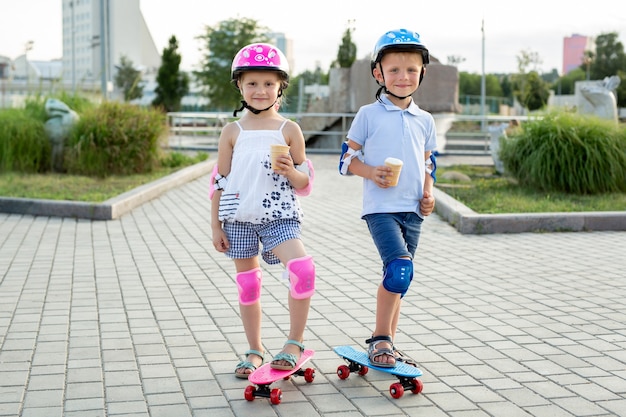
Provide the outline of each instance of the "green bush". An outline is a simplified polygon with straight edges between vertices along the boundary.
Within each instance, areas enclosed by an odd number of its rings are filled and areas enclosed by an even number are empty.
[[[567,112],[550,112],[542,117],[524,122],[520,130],[501,143],[500,157],[507,172],[515,178],[522,185],[545,191],[558,191],[576,194],[591,194],[626,191],[626,129],[604,119]]]
[[[167,127],[164,114],[154,109],[145,109],[126,103],[106,102],[95,108],[86,110],[81,116],[66,144],[64,163],[68,173],[73,174],[106,177],[110,175],[122,175],[146,173],[151,172],[158,167],[161,154],[160,141],[166,137]]]
[[[8,109],[0,111],[0,172],[7,172],[11,171],[35,173],[51,170],[51,145],[44,129],[44,122],[21,109]]]
[[[190,156],[180,152],[172,151],[174,152],[167,152],[161,159],[160,163],[161,167],[170,168],[178,168],[201,162],[207,160],[209,155],[204,152],[198,152],[194,155]]]

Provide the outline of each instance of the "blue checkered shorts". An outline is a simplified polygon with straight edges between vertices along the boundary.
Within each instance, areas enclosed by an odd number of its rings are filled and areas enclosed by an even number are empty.
[[[263,224],[255,224],[247,222],[224,222],[223,229],[230,243],[230,247],[225,253],[229,258],[238,259],[246,259],[258,256],[260,247],[259,242],[263,245],[261,256],[267,264],[279,264],[280,260],[276,257],[272,251],[276,247],[289,239],[301,239],[301,225],[300,221],[293,219],[279,219]]]

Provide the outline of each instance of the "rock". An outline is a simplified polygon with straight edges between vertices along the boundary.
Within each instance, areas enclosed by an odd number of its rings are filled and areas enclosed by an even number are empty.
[[[441,174],[441,178],[444,179],[451,181],[466,182],[471,182],[471,178],[467,175],[463,173],[456,171],[447,171]]]

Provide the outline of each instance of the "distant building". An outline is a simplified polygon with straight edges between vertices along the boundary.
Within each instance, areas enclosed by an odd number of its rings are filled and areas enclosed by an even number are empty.
[[[578,34],[573,34],[572,36],[564,38],[563,49],[563,60],[562,75],[564,75],[575,69],[580,67],[583,63],[584,59],[585,51],[593,51],[595,48],[594,38],[585,36]]]
[[[7,57],[0,55],[0,79],[5,79],[9,78],[9,75],[12,63],[10,59]]]
[[[110,83],[113,79],[122,56],[126,56],[136,68],[145,73],[154,73],[160,65],[161,58],[140,10],[140,0],[63,0],[63,78],[66,84],[70,83],[74,85],[98,84],[105,80]]]

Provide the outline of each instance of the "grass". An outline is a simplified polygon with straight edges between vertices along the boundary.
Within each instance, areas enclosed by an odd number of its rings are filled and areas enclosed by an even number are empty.
[[[125,176],[113,176],[103,179],[84,176],[61,174],[26,174],[6,173],[0,174],[0,197],[14,197],[36,199],[65,200],[100,203],[155,180],[179,170],[175,168],[163,168],[149,174],[140,174]]]
[[[597,195],[577,195],[562,193],[545,193],[518,186],[512,179],[494,174],[493,167],[468,165],[459,165],[438,168],[437,187],[478,213],[485,214],[535,212],[626,211],[626,193],[608,193]],[[100,203],[137,187],[168,175],[183,167],[161,168],[149,174],[122,176],[113,176],[103,179],[63,174],[24,174],[8,173],[0,174],[0,196],[39,199],[64,200]],[[469,183],[447,179],[445,174],[451,171],[463,173],[473,179]],[[190,160],[187,165],[198,161]]]
[[[143,174],[121,175],[112,175],[105,178],[55,173],[37,174],[30,174],[10,172],[0,173],[0,197],[78,201],[85,202],[100,203],[143,185],[159,179],[189,166],[207,159],[208,155],[204,153],[199,153],[193,156],[189,156],[176,152],[163,160],[164,165],[149,173]]]
[[[589,195],[579,195],[567,193],[543,192],[519,186],[513,179],[495,174],[493,167],[479,166],[457,165],[459,166],[442,167],[438,169],[437,187],[479,214],[520,213],[563,212],[607,211],[626,211],[626,193],[608,193]],[[445,172],[455,171],[468,175],[471,179],[470,183],[456,180],[446,180]]]

